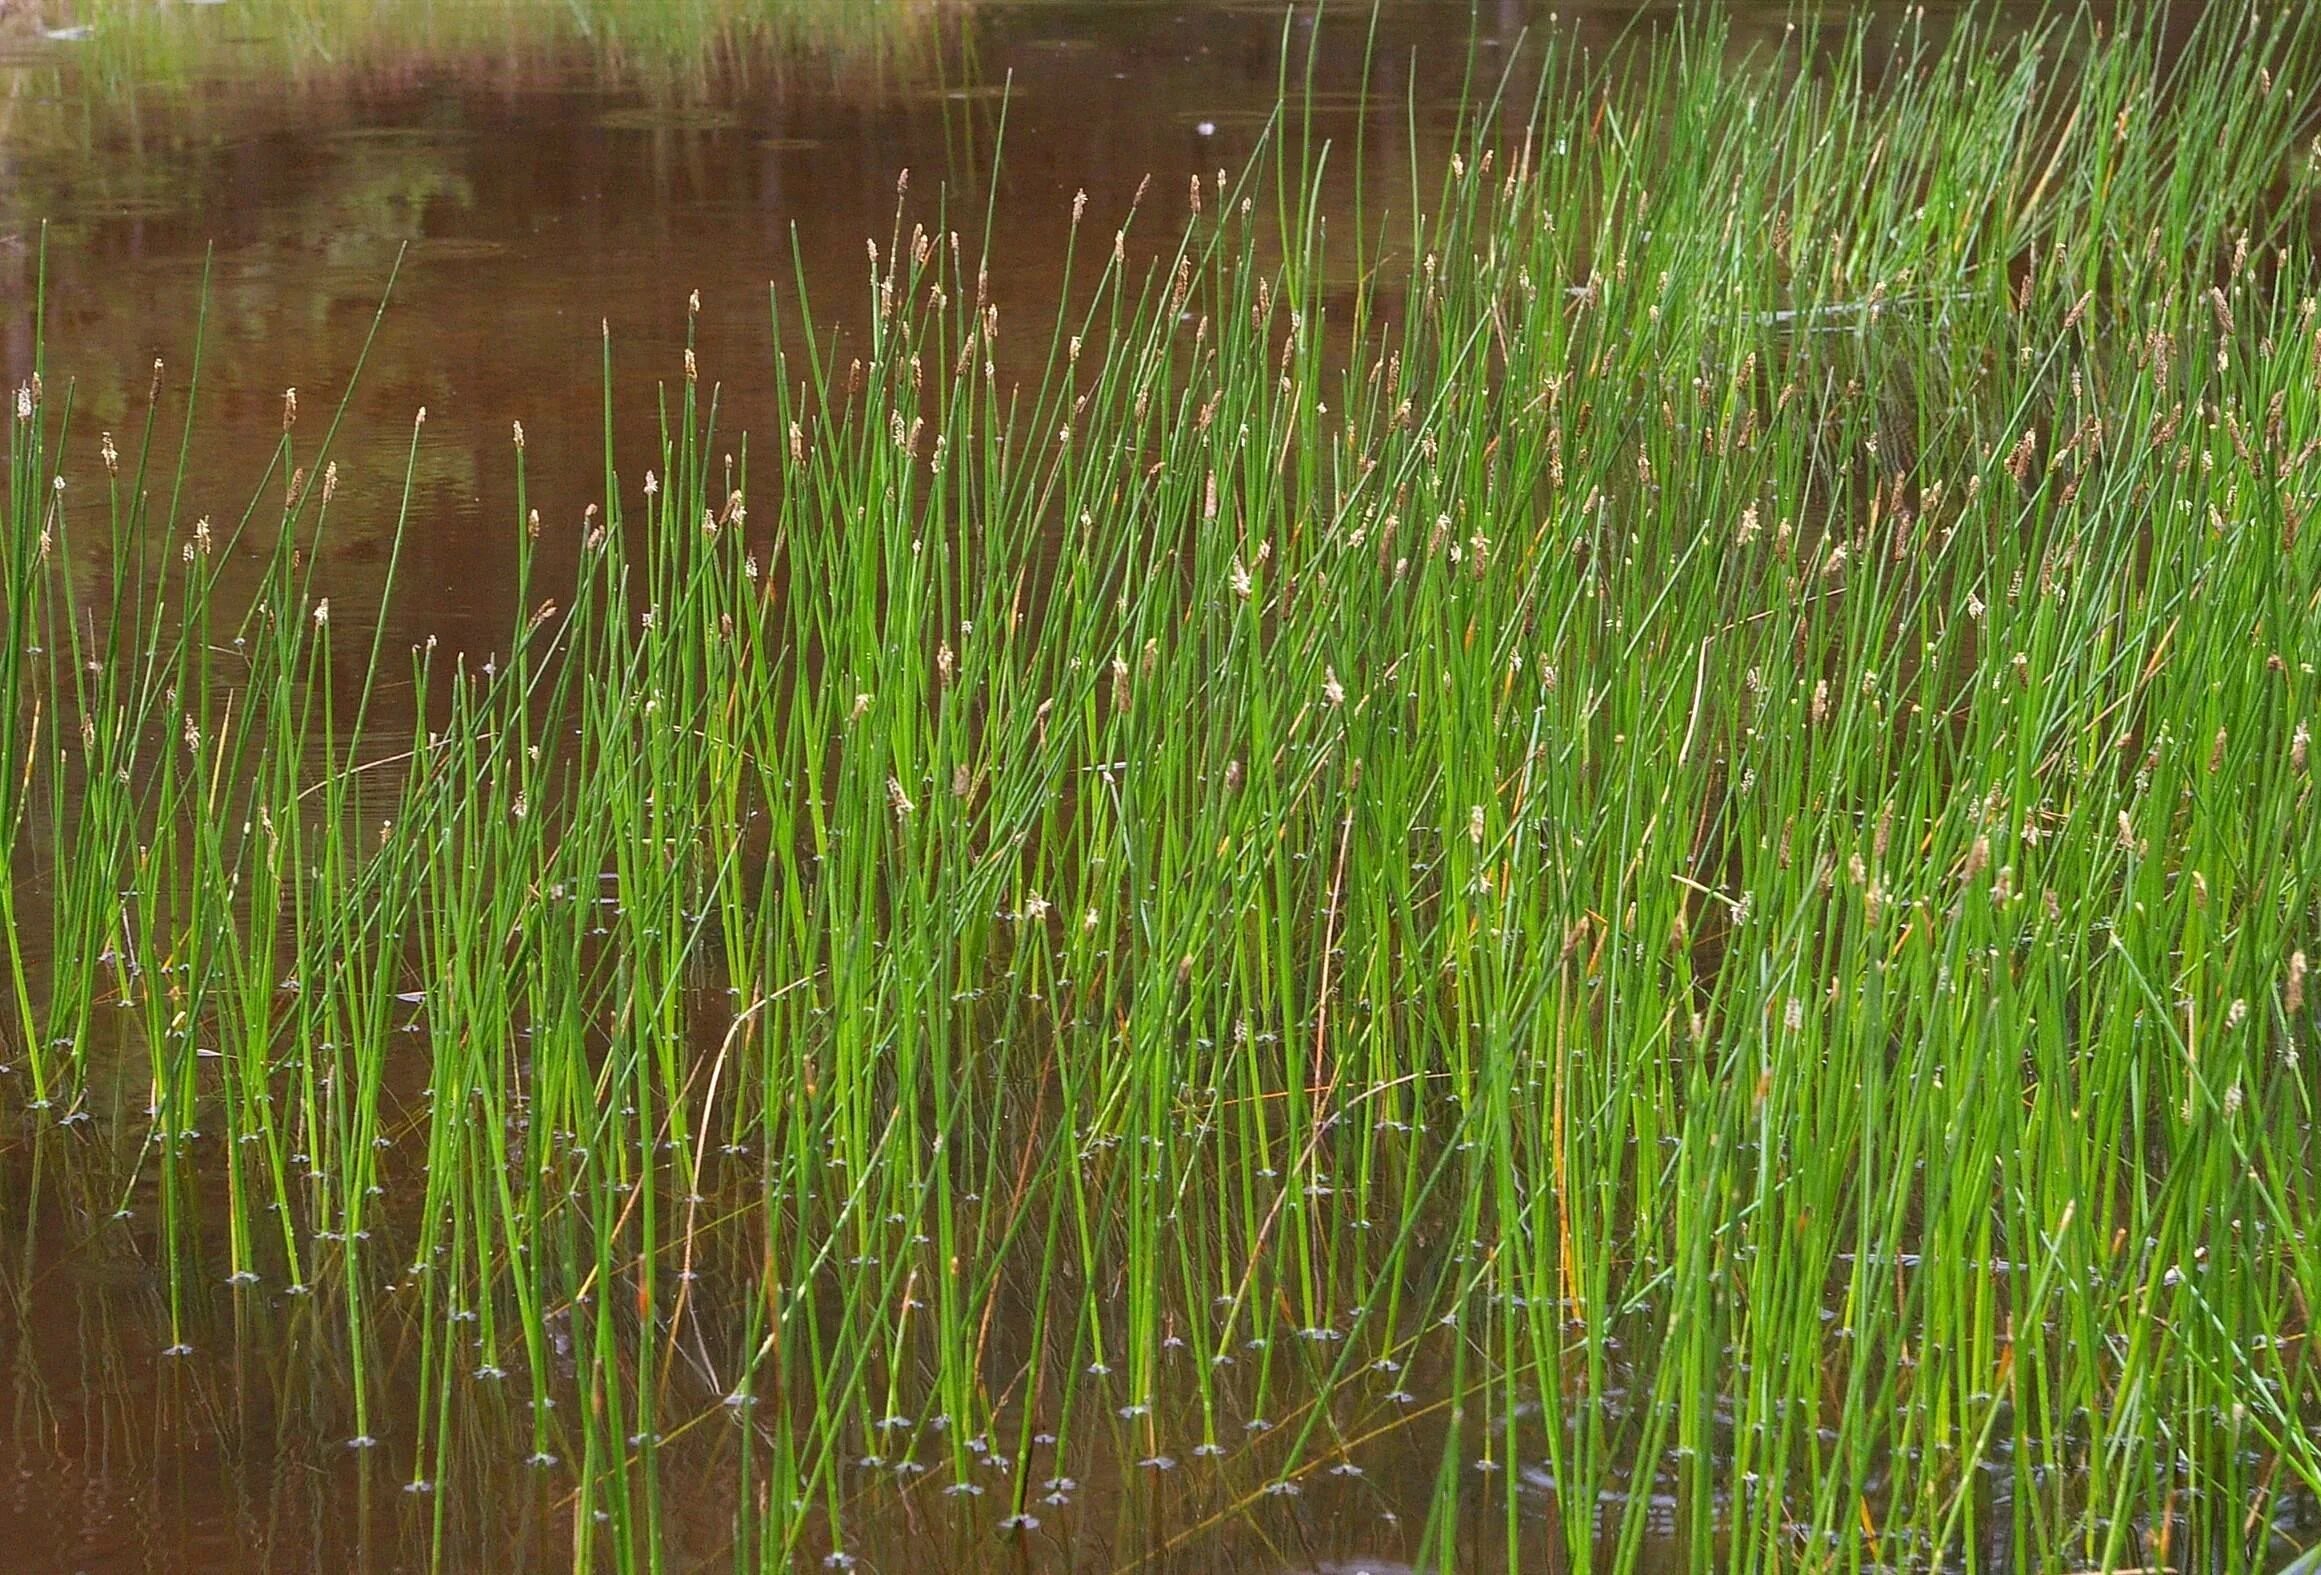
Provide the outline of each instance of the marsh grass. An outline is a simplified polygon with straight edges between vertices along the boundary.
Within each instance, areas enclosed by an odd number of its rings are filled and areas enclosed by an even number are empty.
[[[1307,134],[1286,33],[1284,109],[1248,167],[1074,223],[1072,312],[1018,326],[941,202],[906,190],[867,257],[862,341],[808,332],[833,281],[780,281],[769,314],[782,399],[747,439],[692,351],[668,370],[649,466],[617,466],[609,343],[602,501],[579,520],[515,515],[520,595],[502,651],[397,650],[317,579],[336,483],[321,415],[286,403],[276,470],[241,521],[187,520],[165,469],[195,428],[172,394],[134,435],[74,433],[69,384],[27,382],[10,421],[0,834],[9,840],[7,1074],[41,1164],[71,1170],[90,1233],[162,1268],[170,1358],[188,1377],[290,1322],[359,1473],[409,1484],[405,1528],[454,1566],[497,1544],[491,1507],[525,1480],[582,1568],[929,1557],[931,1515],[953,1557],[1178,1562],[1230,1534],[1291,1546],[1360,1512],[1409,1564],[1865,1566],[2270,1568],[2321,1481],[2312,1372],[2311,768],[2321,347],[2309,229],[2315,26],[2211,10],[2187,39],[2076,18],[1729,62],[1712,18],[1599,62],[1551,47],[1537,76],[1481,79],[1450,167],[1362,174],[1406,186],[1395,228],[1342,235],[1312,198],[1328,164],[1366,154]],[[996,344],[1028,332],[1044,370],[1004,384]]]
[[[354,86],[408,84],[435,75],[502,80],[511,72],[546,74],[586,61],[607,84],[640,88],[660,99],[699,102],[712,83],[729,83],[772,61],[800,61],[855,86],[926,65],[952,0],[778,0],[750,5],[723,0],[671,5],[655,0],[617,0],[578,6],[543,0],[452,0],[413,5],[319,3],[315,0],[236,0],[230,5],[158,0],[63,0],[31,9],[51,52],[71,61],[102,96],[147,95],[155,85],[191,95],[220,76],[257,75],[299,92],[342,92]]]

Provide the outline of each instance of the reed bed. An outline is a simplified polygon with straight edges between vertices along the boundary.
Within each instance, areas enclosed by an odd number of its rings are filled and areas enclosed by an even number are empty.
[[[692,109],[768,62],[803,61],[850,90],[926,74],[944,24],[962,9],[956,0],[606,0],[583,6],[552,0],[425,0],[418,4],[345,3],[337,0],[38,0],[17,14],[75,64],[100,111],[125,98],[149,97],[157,84],[198,110],[202,92],[221,77],[262,79],[299,93],[329,95],[367,87],[393,89],[439,77],[505,83],[511,75],[542,81],[585,61],[600,82],[644,90],[649,106]]]
[[[409,1487],[400,1524],[444,1565],[473,1565],[524,1492],[578,1568],[1194,1563],[1232,1538],[1370,1546],[1412,1567],[1839,1569],[2272,1569],[2305,1537],[2321,1475],[2309,1338],[2315,1297],[2313,664],[2321,647],[2321,333],[2310,231],[2321,26],[2222,6],[2166,38],[2156,16],[1809,38],[1735,64],[1713,15],[1598,60],[1559,47],[1473,92],[1449,167],[1393,169],[1313,131],[1286,32],[1283,109],[1252,163],[1075,223],[1072,307],[1016,325],[941,198],[904,189],[857,282],[780,280],[769,312],[781,405],[737,416],[688,349],[645,464],[617,466],[609,344],[602,500],[578,519],[515,512],[521,588],[501,650],[397,649],[317,577],[338,491],[320,402],[286,401],[278,463],[242,519],[189,519],[171,479],[198,412],[161,393],[138,432],[80,433],[55,375],[12,396],[0,662],[7,1090],[54,1207],[162,1270],[165,1367],[198,1387],[238,1350],[272,1350],[361,1471]],[[1311,194],[1346,161],[1405,218],[1337,228]],[[814,331],[831,289],[867,292],[854,339]]]

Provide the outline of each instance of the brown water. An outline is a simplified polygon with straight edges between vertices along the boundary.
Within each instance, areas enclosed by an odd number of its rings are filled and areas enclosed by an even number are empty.
[[[740,52],[658,78],[587,53],[505,53],[326,69],[287,87],[263,75],[269,41],[243,39],[162,80],[92,85],[76,40],[23,40],[9,51],[0,157],[0,355],[11,383],[30,371],[43,220],[50,377],[74,380],[76,449],[92,464],[95,432],[136,428],[158,357],[171,390],[187,386],[207,283],[199,423],[183,514],[236,518],[268,471],[286,387],[314,423],[327,419],[394,284],[341,438],[342,522],[319,588],[352,609],[376,599],[414,415],[426,408],[410,545],[388,615],[392,634],[486,652],[510,623],[516,525],[510,423],[526,427],[533,505],[567,525],[602,494],[603,336],[621,373],[615,423],[624,474],[642,471],[652,430],[650,378],[677,375],[689,292],[699,291],[701,365],[724,389],[726,431],[771,430],[769,291],[794,335],[803,276],[817,326],[842,338],[863,297],[866,237],[886,247],[899,208],[977,236],[989,200],[997,293],[1018,322],[1041,325],[1066,294],[1074,194],[1088,194],[1087,247],[1103,247],[1149,179],[1142,222],[1175,226],[1189,178],[1248,158],[1275,102],[1282,56],[1314,54],[1320,126],[1362,136],[1377,170],[1435,164],[1468,73],[1496,78],[1529,30],[1551,27],[1608,43],[1634,9],[1492,0],[1469,6],[1388,0],[1379,14],[1369,109],[1356,104],[1368,39],[1354,9],[1322,28],[1267,1],[980,3],[918,6],[892,45],[835,57]],[[206,1326],[204,1364],[162,1362],[170,1325],[161,1269],[90,1236],[124,1199],[91,1194],[67,1156],[16,1146],[0,1135],[0,1218],[33,1226],[0,1249],[0,1571],[420,1568],[498,1568],[562,1565],[574,1512],[559,1483],[506,1457],[422,1500],[352,1454],[338,1346],[294,1300],[237,1302]],[[1140,1465],[1126,1441],[1079,1495],[1073,1540],[996,1547],[939,1503],[905,1497],[860,1548],[872,1568],[965,1567],[1038,1558],[1063,1566],[1399,1572],[1443,1456],[1448,1378],[1422,1361],[1373,1404],[1395,1423],[1356,1475],[1320,1476],[1299,1498],[1236,1508],[1263,1468]],[[672,1565],[710,1564],[732,1516],[733,1460],[717,1441],[671,1457]],[[1590,1514],[1517,1470],[1478,1532],[1511,1500],[1525,1517]],[[1650,1507],[1651,1547],[1677,1568],[1706,1555],[1664,1532],[1672,1512]],[[1785,6],[1738,10],[1737,47],[1779,35]],[[1360,194],[1372,221],[1391,221],[1397,183]],[[500,1432],[525,1429],[514,1395]],[[1214,1516],[1228,1529],[1178,1540]]]
[[[209,310],[198,444],[185,516],[237,517],[268,466],[283,389],[296,386],[309,424],[321,420],[344,388],[392,274],[393,296],[338,450],[347,486],[326,592],[368,606],[415,412],[429,413],[396,632],[486,645],[505,629],[515,521],[510,423],[526,425],[535,505],[553,526],[601,495],[600,329],[609,332],[623,397],[624,472],[645,466],[651,378],[676,376],[688,291],[700,292],[703,374],[724,382],[729,428],[770,429],[769,282],[792,315],[801,273],[826,332],[860,316],[868,239],[887,245],[907,170],[911,216],[963,231],[972,248],[993,197],[995,281],[1029,355],[1061,294],[1073,195],[1087,192],[1092,246],[1103,247],[1149,178],[1144,225],[1177,225],[1192,174],[1242,167],[1274,106],[1282,57],[1314,54],[1322,128],[1350,142],[1367,38],[1358,6],[1316,28],[1308,6],[1289,25],[1273,0],[1038,0],[1024,4],[919,4],[897,53],[867,63],[738,58],[676,85],[638,82],[587,59],[485,57],[329,75],[284,92],[235,69],[275,58],[250,44],[203,63],[186,81],[127,85],[91,108],[67,42],[43,43],[13,70],[11,132],[0,138],[0,272],[10,305],[0,331],[8,378],[29,370],[40,222],[47,221],[51,366],[78,379],[77,429],[127,431],[143,409],[156,357],[177,389],[188,379],[206,264]],[[1364,140],[1375,186],[1364,206],[1389,222],[1407,186],[1413,122],[1431,170],[1470,66],[1466,0],[1395,0],[1382,8]],[[1471,69],[1494,80],[1527,37],[1549,27],[1605,44],[1636,21],[1634,7],[1480,0]],[[1784,6],[1739,8],[1736,48],[1779,37]],[[1351,205],[1351,162],[1341,158],[1335,198]],[[1005,109],[998,191],[987,190]]]
[[[235,79],[143,94],[134,123],[105,124],[64,148],[13,150],[0,223],[8,285],[7,374],[27,370],[38,221],[49,220],[49,324],[56,364],[77,374],[85,426],[126,430],[143,402],[154,357],[187,374],[205,257],[211,269],[203,444],[187,495],[191,513],[237,514],[270,457],[282,389],[296,385],[313,421],[342,390],[400,256],[390,312],[350,411],[345,490],[378,531],[393,503],[413,413],[427,408],[414,550],[398,622],[455,641],[503,630],[514,509],[510,422],[526,424],[536,504],[548,521],[573,520],[601,491],[600,326],[611,333],[632,475],[644,466],[650,377],[676,375],[687,292],[700,291],[703,372],[724,382],[733,426],[770,426],[769,281],[792,313],[801,271],[824,329],[859,315],[867,237],[887,245],[907,169],[912,213],[978,237],[1005,97],[1006,148],[997,197],[994,270],[1030,341],[1062,290],[1072,196],[1084,188],[1102,245],[1149,175],[1148,223],[1178,223],[1189,177],[1246,159],[1275,98],[1282,29],[1273,5],[1081,3],[936,8],[924,53],[865,72],[747,61],[674,103],[577,62],[535,62],[510,75],[491,59],[283,94]],[[1385,167],[1408,167],[1406,94],[1428,132],[1449,116],[1465,67],[1463,7],[1398,5],[1387,11],[1371,137]],[[1324,29],[1321,83],[1339,99],[1359,80],[1363,31],[1349,21]],[[1528,4],[1491,0],[1477,51],[1489,70],[1534,16]],[[345,602],[363,602],[367,547],[357,538],[331,576]]]

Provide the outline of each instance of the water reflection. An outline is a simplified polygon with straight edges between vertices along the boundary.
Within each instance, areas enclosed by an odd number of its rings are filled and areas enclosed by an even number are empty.
[[[1312,59],[1318,124],[1343,140],[1362,134],[1374,221],[1408,209],[1407,170],[1433,167],[1463,81],[1496,77],[1521,39],[1551,27],[1602,44],[1633,21],[1630,9],[1490,0],[1469,51],[1464,3],[1399,0],[1382,7],[1374,40],[1362,20],[1258,4],[807,2],[760,26],[717,11],[678,37],[527,32],[510,18],[552,8],[476,0],[424,48],[401,31],[329,48],[300,38],[264,4],[166,8],[144,55],[99,39],[19,50],[10,73],[0,220],[1,355],[12,380],[30,369],[40,230],[47,223],[50,366],[76,379],[79,431],[126,430],[141,422],[155,359],[165,362],[164,431],[181,420],[207,269],[208,313],[187,516],[237,517],[271,461],[283,388],[325,413],[348,381],[399,258],[394,295],[336,449],[346,483],[324,588],[345,609],[370,605],[415,411],[428,410],[396,634],[485,650],[505,626],[515,523],[509,423],[527,427],[534,502],[550,525],[570,525],[602,492],[601,333],[609,333],[621,389],[622,470],[635,482],[652,428],[650,378],[676,375],[687,292],[701,292],[701,364],[724,383],[728,433],[770,423],[769,289],[796,333],[801,276],[822,330],[859,320],[866,239],[894,234],[901,172],[915,172],[909,218],[977,239],[991,213],[994,290],[1019,323],[1041,323],[1064,292],[1073,194],[1085,189],[1098,245],[1148,191],[1138,222],[1156,241],[1175,230],[1191,175],[1243,164],[1272,110],[1284,60]],[[1735,49],[1779,35],[1784,8],[1760,7],[1738,19]],[[1353,160],[1339,158],[1330,200],[1355,209]],[[1366,120],[1355,106],[1366,69],[1376,90]]]

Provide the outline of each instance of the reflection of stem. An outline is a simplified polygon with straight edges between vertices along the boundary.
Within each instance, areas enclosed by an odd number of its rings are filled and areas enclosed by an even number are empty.
[[[1466,1400],[1488,1388],[1490,1380],[1483,1377],[1464,1389],[1455,1388],[1438,1400],[1397,1412],[1393,1419],[1369,1431],[1342,1440],[1341,1453],[1350,1455],[1354,1450],[1403,1429],[1432,1414],[1461,1407]],[[1198,1536],[1245,1514],[1270,1488],[1260,1488],[1241,1495],[1198,1522],[1188,1525],[1136,1558],[1115,1567],[1118,1572],[1138,1568],[1157,1559]],[[1299,1472],[1289,1473],[1288,1481],[1320,1464],[1316,1460]],[[1416,1343],[1414,1335],[1405,1348]],[[1319,1405],[1321,1396],[1310,1404]]]
[[[693,1264],[698,1225],[701,1170],[718,1084],[734,1045],[748,1022],[766,1007],[809,982],[811,974],[758,999],[736,1016],[723,1039],[712,1066],[695,1137],[677,1297],[671,1309],[661,1368],[661,1403],[666,1403],[668,1379],[693,1280]]]
[[[1042,1121],[1049,1081],[1054,1069],[1054,1049],[1051,1043],[1046,1063],[1035,1083],[1034,1105],[1026,1127],[1027,1136],[1013,1185],[1013,1192],[1000,1217],[1013,1221],[1019,1219],[1028,1190],[1034,1158],[1041,1146]],[[994,1295],[987,1299],[977,1329],[972,1369],[980,1372],[998,1299]],[[1040,1315],[1032,1374],[1027,1387],[1027,1396],[1036,1395],[1038,1370],[1046,1338],[1045,1298],[1047,1277],[1043,1268]],[[1014,1234],[1012,1224],[1003,1244]],[[1015,1507],[1020,1514],[1024,1506],[1019,1502]]]

